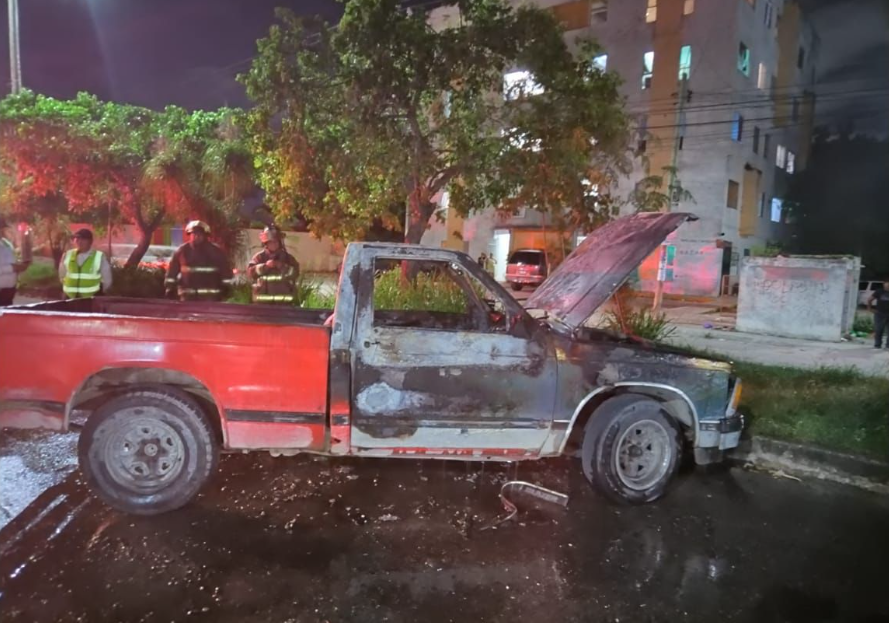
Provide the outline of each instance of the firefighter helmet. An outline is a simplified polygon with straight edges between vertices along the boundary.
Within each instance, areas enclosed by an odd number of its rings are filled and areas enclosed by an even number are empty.
[[[282,232],[276,227],[274,225],[268,226],[260,233],[260,242],[264,245],[270,241],[270,240],[275,239],[280,242],[284,237]]]
[[[185,234],[192,234],[195,229],[201,229],[206,234],[210,234],[210,229],[208,225],[204,222],[199,220],[192,220],[186,225],[185,230]]]

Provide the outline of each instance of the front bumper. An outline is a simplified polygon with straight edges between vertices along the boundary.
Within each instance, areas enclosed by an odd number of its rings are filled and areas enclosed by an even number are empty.
[[[699,425],[699,432],[696,447],[726,450],[737,447],[740,441],[740,437],[744,427],[744,418],[742,414],[736,413],[718,419],[701,421]]]

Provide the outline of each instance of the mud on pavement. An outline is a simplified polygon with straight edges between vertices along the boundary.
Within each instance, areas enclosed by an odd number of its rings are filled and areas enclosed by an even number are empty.
[[[870,621],[889,620],[883,569],[889,546],[889,506],[884,499],[824,484],[802,484],[736,470],[683,476],[664,501],[644,507],[614,507],[593,494],[570,458],[513,465],[401,460],[368,460],[227,455],[209,488],[196,502],[179,511],[155,517],[131,517],[110,510],[89,496],[76,472],[44,494],[0,534],[0,617],[4,621],[508,621],[518,620],[613,621]],[[498,497],[503,482],[517,477],[570,495],[568,508],[532,504],[524,497],[515,520],[481,531],[505,514]]]

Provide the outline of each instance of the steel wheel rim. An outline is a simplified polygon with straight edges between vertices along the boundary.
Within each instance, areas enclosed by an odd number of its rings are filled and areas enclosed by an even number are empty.
[[[642,420],[631,425],[622,433],[615,446],[614,465],[618,477],[625,486],[636,491],[646,490],[661,480],[667,473],[672,462],[673,446],[671,438],[666,428],[661,424],[653,420]]]
[[[153,493],[161,489],[176,478],[182,471],[185,461],[186,451],[182,436],[171,426],[157,417],[147,416],[153,412],[161,414],[160,409],[136,407],[121,411],[118,415],[125,420],[109,437],[103,449],[104,462],[112,479],[118,484],[130,490],[145,494]]]

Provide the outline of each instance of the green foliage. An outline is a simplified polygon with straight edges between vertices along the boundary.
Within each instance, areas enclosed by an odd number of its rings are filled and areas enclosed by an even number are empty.
[[[198,218],[209,222],[215,238],[230,250],[237,242],[237,207],[252,185],[252,162],[246,143],[237,129],[238,111],[227,110],[190,112],[172,105],[161,112],[97,99],[81,92],[74,100],[59,100],[25,91],[0,100],[0,130],[4,138],[0,159],[0,176],[7,182],[2,190],[3,199],[13,213],[30,220],[35,214],[51,224],[70,218],[102,225],[130,223],[140,229],[143,245],[138,245],[127,264],[137,264],[153,232],[163,223]]]
[[[813,444],[834,450],[859,454],[875,458],[889,458],[889,420],[886,406],[889,402],[889,379],[867,376],[852,368],[824,368],[809,370],[745,363],[737,363],[734,369],[744,382],[740,409],[747,419],[750,432],[785,440]]]
[[[301,307],[311,309],[316,309],[333,310],[336,302],[336,294],[326,294],[322,293],[320,287],[315,286],[310,289],[300,298],[301,302]]]
[[[250,283],[242,282],[237,282],[231,287],[230,296],[225,302],[241,304],[252,304],[252,286]]]
[[[32,290],[48,288],[58,286],[60,282],[56,268],[52,264],[44,262],[32,262],[24,272],[19,275],[18,280],[18,286],[19,290]]]
[[[874,333],[874,317],[870,314],[856,314],[853,324],[852,330],[855,333],[868,335]]]
[[[650,308],[646,307],[636,311],[627,309],[622,315],[616,311],[608,311],[605,316],[605,325],[607,329],[617,332],[653,341],[663,341],[674,333],[675,329],[667,319],[665,313],[654,313]]]
[[[764,245],[756,245],[750,248],[750,255],[754,257],[776,257],[781,254],[782,248],[780,244],[769,242]]]
[[[428,311],[458,313],[467,313],[467,295],[452,279],[432,273],[420,272],[406,284],[401,270],[397,268],[381,272],[375,277],[374,294],[374,308],[378,310],[397,310]]]
[[[460,17],[444,29],[433,29],[422,6],[405,12],[397,0],[352,0],[335,28],[279,10],[279,21],[259,43],[259,54],[249,72],[241,78],[256,106],[248,113],[248,126],[260,185],[279,220],[289,220],[297,208],[310,219],[313,231],[342,238],[361,237],[374,219],[391,229],[401,230],[406,208],[411,220],[405,240],[417,243],[435,212],[434,196],[448,188],[451,208],[464,215],[493,205],[509,213],[525,206],[548,213],[554,219],[570,220],[570,227],[590,230],[610,218],[614,199],[607,193],[630,168],[629,121],[622,108],[617,74],[599,71],[590,61],[598,49],[593,41],[579,40],[573,55],[554,16],[533,6],[514,9],[501,0],[459,0]],[[533,95],[520,86],[512,87],[503,101],[503,71],[516,67],[527,68],[544,90]]]
[[[164,279],[166,275],[162,269],[139,266],[121,266],[112,264],[112,275],[113,281],[111,289],[106,294],[116,296],[136,298],[163,298],[165,289]]]

